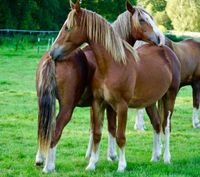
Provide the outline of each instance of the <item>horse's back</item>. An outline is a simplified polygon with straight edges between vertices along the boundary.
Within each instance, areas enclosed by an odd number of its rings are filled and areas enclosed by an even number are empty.
[[[177,56],[181,64],[181,84],[184,85],[190,84],[194,78],[195,79],[200,78],[200,43],[192,39],[189,39],[176,43],[173,44],[173,49]]]

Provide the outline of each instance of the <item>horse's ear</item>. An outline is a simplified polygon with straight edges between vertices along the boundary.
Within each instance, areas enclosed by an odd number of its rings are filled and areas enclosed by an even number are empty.
[[[80,3],[80,2],[81,1],[77,0],[75,4],[74,5],[74,9],[77,11],[75,12],[79,12],[81,8]]]
[[[78,13],[79,12],[81,7],[80,6],[80,2],[81,1],[77,0],[76,3],[73,3],[72,0],[70,0],[70,3],[71,9],[75,9]]]
[[[71,9],[74,9],[75,5],[72,1],[73,0],[69,0],[70,5]]]
[[[126,9],[132,14],[134,14],[135,10],[131,3],[127,0],[126,1]]]

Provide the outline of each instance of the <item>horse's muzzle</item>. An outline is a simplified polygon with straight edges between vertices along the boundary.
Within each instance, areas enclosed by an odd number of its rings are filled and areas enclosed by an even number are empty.
[[[53,48],[50,50],[50,56],[51,56],[53,60],[57,60],[63,56],[63,51],[64,47],[62,46],[58,46]]]

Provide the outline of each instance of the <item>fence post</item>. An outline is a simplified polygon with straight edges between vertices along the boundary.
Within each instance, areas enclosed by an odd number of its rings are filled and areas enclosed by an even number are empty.
[[[38,42],[37,53],[39,53],[39,49],[40,45],[39,47],[40,40],[40,37],[38,37]]]

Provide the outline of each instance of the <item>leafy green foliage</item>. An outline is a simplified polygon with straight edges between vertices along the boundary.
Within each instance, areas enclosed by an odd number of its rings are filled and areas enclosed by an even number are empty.
[[[50,0],[46,1],[40,0],[18,0],[14,1],[10,0],[1,0],[0,7],[0,28],[28,29],[51,30],[59,30],[62,25],[66,19],[67,15],[70,10],[69,2],[65,0]],[[107,18],[110,22],[114,21],[119,14],[125,11],[125,0],[83,0],[81,6],[88,9],[96,12],[102,15]],[[136,5],[136,0],[129,1],[134,5]]]
[[[200,10],[200,1],[198,0],[169,0],[166,7],[167,13],[172,21],[173,26],[175,30],[180,31],[199,31],[200,29],[200,20],[199,16]]]

